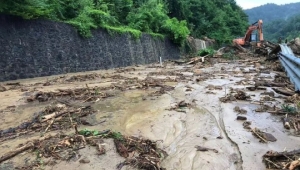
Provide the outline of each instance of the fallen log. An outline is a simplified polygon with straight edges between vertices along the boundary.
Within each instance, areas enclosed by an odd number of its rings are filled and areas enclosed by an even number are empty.
[[[296,156],[298,155],[299,157],[300,153],[300,149],[298,149],[293,151],[287,152],[277,152],[269,151],[262,157],[267,158],[272,158],[272,160],[279,159],[283,159],[283,158]]]
[[[7,160],[21,153],[34,147],[34,146],[33,142],[30,142],[25,145],[21,147],[16,149],[16,150],[6,153],[2,156],[0,158],[0,163],[2,163],[2,162]]]
[[[259,86],[274,87],[286,87],[289,85],[286,83],[279,83],[268,81],[255,81],[255,85],[256,87]]]
[[[192,58],[189,62],[186,63],[189,64],[195,64],[195,63],[200,61],[201,59],[201,62],[204,62],[205,57],[208,57],[208,55],[206,55],[204,56]]]
[[[277,93],[282,94],[288,96],[292,96],[296,93],[295,92],[289,91],[283,89],[275,88],[271,88]]]

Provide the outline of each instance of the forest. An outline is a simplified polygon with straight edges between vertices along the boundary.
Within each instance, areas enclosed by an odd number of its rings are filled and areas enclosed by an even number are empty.
[[[266,39],[267,40],[275,42],[278,42],[279,39],[285,40],[286,39],[290,41],[291,40],[297,38],[295,37],[300,37],[300,14],[291,17],[286,20],[282,19],[275,20],[270,22],[265,25],[264,26],[265,37]]]
[[[273,4],[271,3],[250,9],[244,11],[246,12],[249,17],[249,23],[252,23],[258,20],[258,19],[262,19],[264,23],[263,28],[265,39],[266,40],[274,42],[278,42],[279,39],[285,40],[286,39],[291,40],[295,38],[300,36],[300,2],[296,3],[292,3],[283,5],[279,5]]]
[[[157,37],[168,37],[174,42],[181,45],[185,42],[187,36],[192,36],[196,38],[201,38],[205,36],[216,40],[219,44],[224,43],[230,43],[233,38],[244,34],[248,24],[248,18],[244,11],[236,4],[235,0],[212,0],[208,1],[198,0],[12,0],[0,0],[0,13],[19,16],[25,19],[47,19],[55,21],[67,23],[75,27],[80,35],[87,38],[92,36],[91,30],[99,28],[103,28],[112,34],[119,33],[128,33],[137,39],[143,33],[147,33]]]

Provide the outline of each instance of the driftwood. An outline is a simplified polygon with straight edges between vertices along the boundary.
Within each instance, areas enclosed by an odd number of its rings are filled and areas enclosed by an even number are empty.
[[[264,138],[263,137],[260,133],[260,131],[256,128],[255,128],[251,130],[254,136],[255,136],[262,140],[262,142],[267,143],[269,142]]]
[[[192,58],[190,61],[185,64],[194,64],[200,61],[203,62],[204,62],[205,57],[208,57],[210,55],[204,55],[206,56]]]
[[[286,83],[279,83],[268,81],[255,81],[255,87],[260,86],[275,87],[286,87],[289,85]]]
[[[48,135],[50,136],[43,137],[37,140],[30,141],[28,142],[24,145],[12,151],[6,153],[0,157],[0,163],[2,163],[2,162],[14,157],[19,154],[30,149],[34,148],[36,145],[36,143],[38,143],[42,141],[47,140],[53,137],[54,136]]]
[[[288,91],[283,89],[275,88],[271,88],[277,93],[282,94],[288,96],[292,96],[296,93],[295,92],[291,91]]]
[[[2,162],[7,160],[21,153],[34,147],[34,146],[33,142],[30,142],[25,145],[21,147],[16,149],[16,150],[9,152],[0,157],[0,163],[2,163]]]
[[[300,153],[300,149],[289,152],[279,152],[269,151],[264,155],[263,156],[263,161],[264,161],[267,168],[270,169],[282,169],[295,170],[300,167],[300,158],[299,160]]]

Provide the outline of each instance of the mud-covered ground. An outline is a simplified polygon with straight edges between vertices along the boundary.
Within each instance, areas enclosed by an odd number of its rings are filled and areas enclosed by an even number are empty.
[[[0,169],[73,169],[79,170],[104,169],[108,170],[119,169],[138,169],[142,167],[137,160],[142,161],[138,154],[144,149],[146,153],[143,158],[149,165],[148,169],[186,170],[191,169],[243,169],[248,170],[267,169],[263,161],[263,155],[268,151],[272,150],[280,152],[299,149],[299,139],[297,130],[293,125],[288,129],[284,128],[282,117],[290,112],[282,109],[282,105],[287,103],[287,93],[293,94],[292,87],[284,76],[278,64],[265,62],[263,58],[253,58],[249,55],[237,60],[211,59],[203,63],[189,64],[178,62],[166,62],[162,67],[158,64],[131,67],[102,71],[88,72],[6,82],[2,82],[0,88],[0,133],[0,159],[21,148],[28,145],[29,149],[17,153],[0,164]],[[134,150],[130,150],[131,139],[144,139],[139,145],[135,143]],[[82,134],[83,130],[86,132],[97,131],[97,133],[89,136]],[[127,144],[118,144],[118,132],[124,136],[120,141]],[[95,145],[88,143],[92,137],[98,138]],[[278,88],[285,92],[285,96],[276,92]],[[288,100],[294,107],[295,100]],[[148,151],[143,146],[151,147]],[[50,134],[53,138],[47,139]]]

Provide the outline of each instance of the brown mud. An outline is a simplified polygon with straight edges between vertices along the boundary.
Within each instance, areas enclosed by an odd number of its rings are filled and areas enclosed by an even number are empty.
[[[80,73],[5,82],[1,83],[0,114],[0,138],[1,158],[11,152],[27,146],[28,148],[5,161],[1,162],[0,169],[86,169],[179,169],[243,169],[247,170],[258,169],[266,169],[263,159],[263,155],[270,150],[281,151],[299,149],[297,114],[289,117],[290,129],[285,128],[281,118],[290,111],[288,106],[284,109],[280,106],[288,101],[292,104],[298,102],[297,96],[286,97],[287,93],[293,93],[290,83],[273,63],[267,63],[261,58],[252,58],[244,54],[244,58],[237,60],[210,59],[210,62],[187,64],[175,62],[168,62],[161,66],[156,64],[115,69],[111,70]],[[58,150],[47,151],[48,146],[60,146]],[[119,135],[106,135],[107,130]],[[286,95],[278,93],[273,89],[278,89]],[[95,138],[93,142],[89,143],[89,138]],[[45,140],[50,134],[53,138]]]

